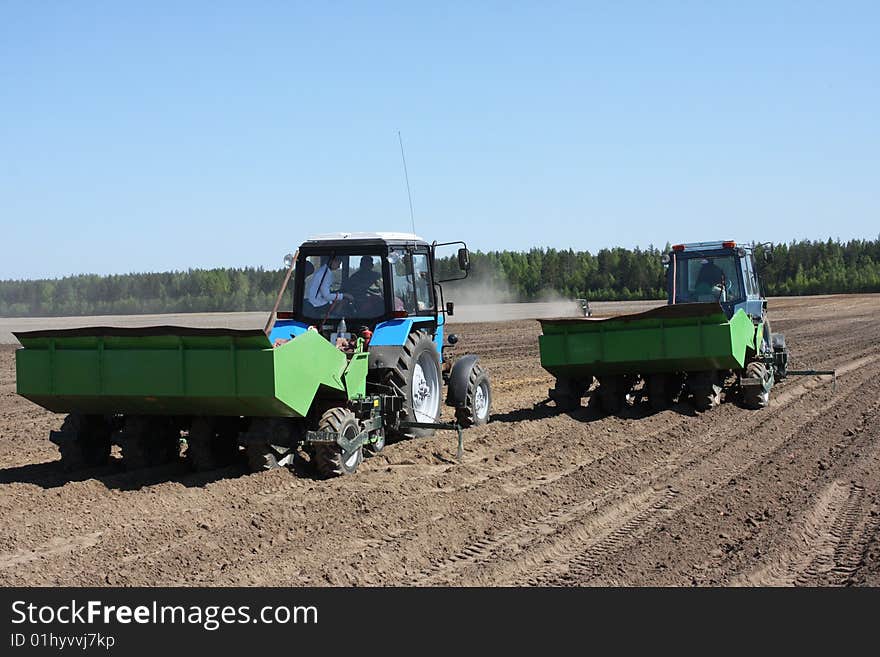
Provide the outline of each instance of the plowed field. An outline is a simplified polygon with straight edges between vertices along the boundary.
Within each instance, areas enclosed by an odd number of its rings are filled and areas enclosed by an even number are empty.
[[[538,323],[530,320],[459,324],[460,350],[477,353],[492,378],[494,398],[492,423],[466,432],[464,462],[456,463],[454,433],[388,445],[380,455],[365,460],[356,475],[325,481],[283,470],[248,475],[243,465],[198,475],[183,462],[129,473],[118,463],[71,477],[61,471],[47,433],[63,420],[15,395],[13,346],[0,345],[0,585],[880,585],[880,295],[770,300],[773,330],[785,332],[793,368],[837,368],[836,390],[827,377],[791,377],[773,390],[770,408],[751,412],[731,403],[699,415],[686,403],[657,414],[641,403],[609,418],[586,406],[568,414],[540,405],[553,381],[538,365]]]

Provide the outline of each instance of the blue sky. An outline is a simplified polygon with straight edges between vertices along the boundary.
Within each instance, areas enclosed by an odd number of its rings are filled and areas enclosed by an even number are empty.
[[[408,230],[410,220],[396,131],[404,135],[418,232],[430,240],[466,239],[473,249],[525,249],[535,246],[584,249],[725,238],[783,241],[802,238],[876,238],[880,230],[880,3],[776,2],[373,3],[221,2],[0,2],[0,203],[1,279],[245,265],[280,266],[282,256],[311,233],[338,230]]]

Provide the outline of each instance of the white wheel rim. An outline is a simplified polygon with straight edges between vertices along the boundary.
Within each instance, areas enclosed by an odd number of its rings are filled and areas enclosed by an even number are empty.
[[[475,399],[474,404],[476,417],[479,419],[484,419],[488,413],[489,397],[485,382],[482,382],[477,388],[475,395]]]
[[[423,352],[414,368],[412,382],[412,396],[413,408],[417,422],[435,422],[438,414],[440,401],[438,371],[435,363],[428,352]]]

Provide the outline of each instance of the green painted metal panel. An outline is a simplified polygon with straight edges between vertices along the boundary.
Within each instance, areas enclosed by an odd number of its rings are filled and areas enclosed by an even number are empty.
[[[25,347],[16,352],[17,393],[52,411],[65,412],[210,415],[299,416],[306,415],[316,394],[345,396],[342,376],[347,364],[346,356],[315,332],[308,332],[273,350],[263,331],[206,330],[156,326],[146,329],[116,329],[102,327],[67,331],[43,331],[15,334]]]
[[[584,318],[540,320],[543,332],[539,339],[542,366],[554,375],[582,377],[634,373],[647,374],[665,372],[742,368],[748,348],[755,349],[755,327],[749,316],[740,310],[729,322],[718,303],[668,306],[637,314],[601,319]]]
[[[348,399],[352,399],[365,396],[366,392],[366,379],[368,371],[369,361],[369,353],[361,351],[355,353],[349,361],[344,377]]]
[[[274,350],[274,378],[277,397],[283,401],[300,416],[305,416],[320,387],[324,396],[344,396],[345,387],[342,379],[347,363],[346,356],[316,331],[308,331]]]

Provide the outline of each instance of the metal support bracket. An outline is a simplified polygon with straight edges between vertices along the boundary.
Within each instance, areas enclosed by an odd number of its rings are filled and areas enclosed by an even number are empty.
[[[811,369],[807,370],[786,370],[786,376],[791,375],[798,376],[825,375],[829,375],[833,377],[832,386],[832,392],[836,392],[836,370],[818,370]]]
[[[452,430],[457,431],[458,438],[457,457],[457,461],[461,462],[463,455],[463,433],[464,429],[457,423],[425,423],[417,422],[403,421],[399,423],[399,427],[404,429],[408,428],[425,429]]]

